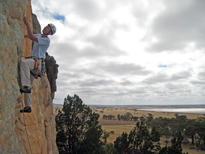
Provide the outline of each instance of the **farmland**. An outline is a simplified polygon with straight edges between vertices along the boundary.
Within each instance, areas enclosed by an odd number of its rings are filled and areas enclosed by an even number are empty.
[[[93,112],[100,114],[99,123],[102,127],[102,129],[110,134],[107,140],[108,143],[114,143],[114,142],[118,136],[120,136],[123,132],[127,132],[128,133],[134,128],[136,123],[135,121],[131,121],[117,120],[117,116],[120,115],[124,115],[127,113],[129,113],[137,117],[144,117],[150,115],[148,114],[152,114],[153,118],[157,118],[161,117],[165,118],[165,117],[170,119],[176,117],[175,115],[176,113],[161,112],[141,111],[135,109],[137,108],[127,107],[117,107],[111,106],[113,107],[107,106],[108,107],[103,106],[99,107],[100,106],[90,106]],[[205,151],[198,150],[195,146],[191,146],[190,144],[191,140],[189,138],[189,143],[185,144],[182,144],[183,152],[187,152],[190,154],[203,154],[204,152]],[[196,119],[200,117],[204,117],[204,115],[196,114],[182,114],[178,113],[179,116],[185,115],[189,119]],[[104,115],[111,115],[116,118],[110,120],[106,119],[102,119]],[[160,140],[161,144],[162,147],[166,145],[165,140],[166,140],[164,136],[162,136]],[[57,114],[57,110],[62,108],[62,106],[55,106],[54,111],[55,114]],[[168,139],[169,143],[168,145],[170,145],[170,139]]]
[[[99,108],[92,107],[92,110],[97,113],[100,114],[99,123],[106,132],[113,132],[115,133],[110,133],[110,135],[108,138],[108,143],[113,143],[116,139],[119,136],[124,132],[125,132],[129,133],[135,126],[136,122],[132,121],[114,120],[107,120],[103,119],[103,115],[112,115],[117,117],[118,114],[123,115],[127,113],[128,112],[135,116],[141,117],[142,116],[148,116],[148,114],[152,114],[154,119],[155,118],[163,117],[170,118],[175,118],[175,114],[177,113],[156,112],[144,111],[138,111],[131,109],[133,108],[114,107],[105,107]],[[189,144],[182,144],[183,150],[183,152],[187,152],[190,154],[203,154],[204,152],[205,151],[197,150],[196,147],[193,147]],[[181,115],[186,115],[188,119],[196,119],[200,117],[204,117],[204,115],[196,114],[182,114],[178,113],[179,117]],[[161,145],[164,146],[165,146],[165,137],[161,137]]]

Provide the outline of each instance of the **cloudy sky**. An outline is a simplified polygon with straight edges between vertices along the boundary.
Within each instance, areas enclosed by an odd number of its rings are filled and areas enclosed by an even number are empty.
[[[136,0],[41,0],[32,0],[33,13],[37,15],[42,28],[49,23],[55,24],[57,28],[57,33],[50,37],[51,43],[48,53],[54,57],[59,65],[59,70],[57,82],[57,91],[55,95],[54,103],[59,104],[63,104],[64,98],[68,95],[72,96],[76,94],[82,99],[85,104],[106,105],[148,105],[201,104],[205,104],[205,17],[204,0]]]

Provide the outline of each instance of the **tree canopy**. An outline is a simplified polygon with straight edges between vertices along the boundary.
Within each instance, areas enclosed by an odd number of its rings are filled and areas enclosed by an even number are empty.
[[[67,98],[64,99],[64,103],[62,111],[59,110],[57,115],[56,118],[56,129],[57,133],[56,140],[59,151],[60,154],[64,154],[89,153],[103,153],[102,147],[103,143],[104,142],[100,139],[103,133],[103,131],[100,125],[98,125],[99,121],[98,122],[99,114],[93,113],[91,109],[83,103],[83,101],[76,95],[73,96],[75,97],[70,97],[68,94]]]

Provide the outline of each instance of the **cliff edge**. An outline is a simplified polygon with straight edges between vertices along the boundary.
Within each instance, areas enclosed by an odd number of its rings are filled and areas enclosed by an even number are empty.
[[[48,76],[41,77],[34,81],[32,92],[32,112],[23,114],[18,111],[24,107],[23,94],[21,95],[19,91],[20,86],[19,63],[24,57],[22,56],[29,56],[32,48],[32,42],[28,39],[24,39],[24,35],[26,32],[26,28],[23,21],[23,16],[25,16],[33,23],[34,31],[40,32],[39,26],[40,27],[35,15],[32,15],[31,0],[17,0],[13,1],[9,0],[4,0],[0,2],[0,75],[0,153],[5,154],[57,154],[58,150],[56,144],[55,122],[53,112],[53,106],[52,102],[56,88],[55,81],[57,77],[57,70],[58,66],[56,63],[55,59],[47,54],[46,62],[48,71]]]

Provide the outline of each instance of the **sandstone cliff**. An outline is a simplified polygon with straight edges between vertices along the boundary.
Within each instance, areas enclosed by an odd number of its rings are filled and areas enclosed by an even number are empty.
[[[34,81],[32,92],[32,112],[22,115],[19,111],[24,106],[23,97],[19,91],[20,86],[19,71],[19,62],[23,57],[21,56],[29,56],[32,48],[32,43],[29,39],[24,39],[24,35],[26,32],[26,28],[23,21],[24,14],[31,22],[33,21],[34,30],[39,32],[39,25],[35,17],[32,13],[30,0],[4,0],[0,2],[0,73],[0,154],[30,154],[32,151],[32,154],[54,154],[58,153],[55,141],[56,132],[55,131],[55,123],[53,113],[53,108],[52,101],[56,88],[55,81],[57,77],[57,68],[58,66],[52,56],[47,55],[48,72],[50,80],[45,76]]]

